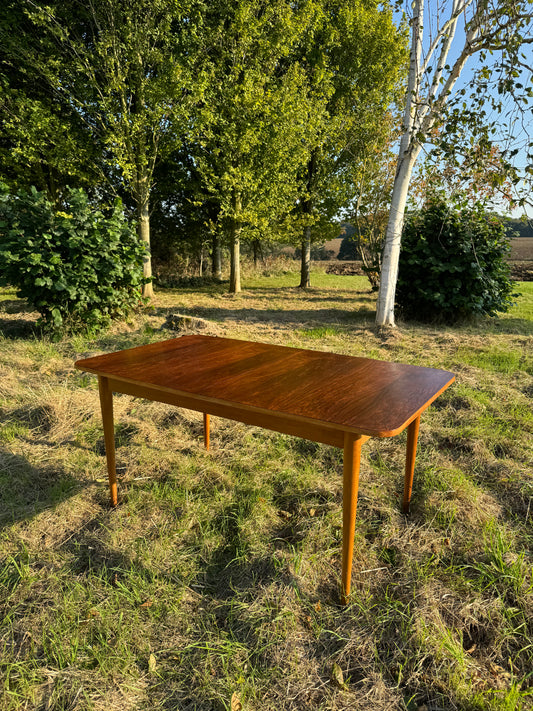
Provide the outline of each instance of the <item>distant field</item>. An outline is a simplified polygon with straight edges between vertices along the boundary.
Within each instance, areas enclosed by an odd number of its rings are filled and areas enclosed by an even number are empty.
[[[512,268],[512,278],[519,281],[533,281],[533,238],[524,237],[520,237],[512,240],[511,245],[511,253],[509,258]],[[363,274],[360,262],[344,261],[332,260],[320,263],[328,273],[340,275],[355,274]],[[329,242],[325,244],[326,249],[338,252],[341,240],[337,239]]]
[[[529,260],[533,261],[533,238],[523,237],[511,240],[511,254],[510,259],[513,261],[523,261],[521,260],[529,261]]]
[[[523,237],[512,239],[511,248],[511,255],[510,259],[513,261],[533,261],[533,238]],[[325,248],[334,252],[336,258],[338,254],[342,240],[341,238],[338,238],[325,243]]]

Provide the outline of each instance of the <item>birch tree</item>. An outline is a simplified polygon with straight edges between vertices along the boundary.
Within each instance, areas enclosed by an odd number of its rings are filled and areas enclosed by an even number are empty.
[[[496,90],[501,93],[517,91],[522,105],[528,94],[519,80],[522,74],[532,72],[523,49],[533,42],[531,0],[446,0],[435,5],[427,0],[412,0],[410,21],[411,31],[410,57],[401,136],[383,253],[380,286],[377,305],[376,322],[377,326],[394,326],[394,308],[401,238],[409,187],[415,164],[432,130],[443,116],[452,99],[462,90],[459,80],[469,60],[476,55],[483,66],[482,73],[486,81],[477,84],[473,91],[488,89],[490,77],[496,77]]]

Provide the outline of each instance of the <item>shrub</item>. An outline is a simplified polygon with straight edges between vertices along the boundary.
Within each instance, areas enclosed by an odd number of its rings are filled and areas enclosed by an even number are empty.
[[[107,216],[90,205],[87,195],[80,189],[68,191],[63,211],[56,211],[45,195],[32,188],[30,192],[21,191],[14,196],[0,190],[0,284],[16,286],[19,296],[24,297],[41,315],[40,323],[49,330],[95,330],[109,323],[111,318],[125,316],[140,300],[140,288],[143,282],[142,265],[144,250],[133,229],[124,218],[121,204],[118,200]]]
[[[510,280],[510,269],[507,259],[510,247],[504,227],[500,221],[484,212],[479,204],[469,209],[454,209],[449,207],[442,197],[433,197],[421,211],[407,217],[402,240],[396,300],[403,317],[424,320],[444,320],[450,322],[475,315],[491,315],[508,310],[512,304],[513,286]]]

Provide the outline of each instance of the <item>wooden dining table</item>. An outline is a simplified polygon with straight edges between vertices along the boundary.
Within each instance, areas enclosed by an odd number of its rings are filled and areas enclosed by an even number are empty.
[[[79,360],[75,368],[98,375],[99,389],[111,502],[114,507],[118,503],[112,395],[116,392],[202,412],[204,416],[204,445],[209,448],[209,416],[214,415],[344,449],[343,480],[342,598],[346,603],[350,592],[361,451],[361,445],[371,437],[393,437],[408,428],[402,511],[409,512],[421,413],[455,380],[453,373],[438,369],[277,345],[202,335],[187,335],[181,337]]]

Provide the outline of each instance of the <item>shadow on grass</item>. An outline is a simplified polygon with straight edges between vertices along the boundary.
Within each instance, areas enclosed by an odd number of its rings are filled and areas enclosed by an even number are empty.
[[[274,555],[267,555],[255,557],[251,560],[246,560],[232,544],[222,546],[214,551],[196,581],[190,587],[196,587],[201,594],[220,603],[226,603],[231,604],[231,600],[237,597],[242,600],[252,601],[260,587],[265,587],[276,581],[285,585],[290,586],[295,584],[294,578],[285,565],[279,565]]]
[[[1,312],[8,314],[29,313],[34,313],[34,310],[28,304],[25,299],[7,299],[0,302],[0,308]]]
[[[0,447],[0,529],[19,521],[30,519],[47,509],[51,508],[68,499],[76,493],[83,485],[80,481],[57,466],[34,466],[22,455],[14,454]]]
[[[533,335],[533,321],[526,319],[515,318],[511,317],[507,318],[504,317],[491,319],[482,324],[479,329],[481,333],[491,332],[497,334],[522,335]]]
[[[493,446],[493,453],[496,458],[492,461],[482,461],[476,454],[476,441],[461,435],[438,435],[436,439],[437,448],[445,451],[450,458],[463,470],[468,473],[469,478],[503,507],[506,516],[510,522],[527,520],[531,511],[531,488],[533,484],[533,477],[527,474],[521,477],[513,476],[508,469],[506,463],[507,459],[511,460],[515,458],[512,452],[512,443],[503,440]]]
[[[460,321],[455,323],[447,324],[443,322],[433,321],[426,322],[415,319],[416,318],[405,319],[398,315],[397,322],[399,332],[404,328],[415,328],[421,330],[430,329],[434,331],[440,330],[448,332],[456,332],[459,337],[463,333],[470,335],[477,334],[482,335],[493,334],[522,335],[533,335],[533,320],[510,317],[480,317],[475,319]]]
[[[239,308],[234,309],[215,307],[197,307],[193,309],[187,309],[188,314],[216,322],[237,321],[248,323],[261,323],[275,325],[286,325],[297,326],[313,324],[318,325],[344,325],[349,326],[372,318],[375,312],[369,308],[361,308],[356,310],[340,309],[273,309]],[[153,312],[155,316],[166,317],[175,309],[169,308],[156,308]]]
[[[10,339],[26,339],[34,337],[40,337],[43,333],[36,323],[39,315],[28,304],[25,299],[11,299],[0,301],[0,335]],[[7,318],[1,318],[2,314],[8,316]]]
[[[37,326],[35,321],[31,321],[24,319],[19,320],[15,319],[0,319],[0,335],[8,339],[15,340],[23,340],[42,336],[41,330]]]
[[[339,659],[343,669],[349,671],[352,708],[370,709],[369,705],[358,706],[360,686],[370,688],[370,671],[382,674],[383,693],[390,702],[395,695],[416,696],[418,704],[430,704],[439,696],[439,708],[448,711],[461,707],[460,699],[443,694],[429,682],[412,685],[400,679],[403,667],[415,674],[411,658],[416,659],[416,651],[407,634],[416,614],[418,580],[400,560],[389,566],[388,576],[376,577],[370,588],[371,596],[361,595],[359,606],[339,608],[332,594],[338,582],[328,575],[318,591],[323,606],[336,605],[328,614],[327,628],[315,600],[308,599],[283,557],[277,558],[275,548],[252,556],[243,547],[242,524],[254,516],[254,507],[245,503],[253,497],[255,490],[246,489],[222,510],[212,525],[224,533],[224,543],[203,558],[195,580],[187,585],[203,599],[195,621],[191,620],[189,637],[185,640],[179,635],[179,644],[171,637],[163,643],[167,621],[159,625],[155,616],[153,628],[145,631],[156,650],[158,678],[146,677],[146,692],[155,709],[227,709],[220,698],[213,698],[213,692],[201,674],[220,672],[226,662],[231,667],[233,656],[241,654],[253,673],[268,675],[280,690],[284,673],[278,655],[285,659],[285,650],[291,646],[313,672],[313,682],[291,678],[291,693],[302,697],[290,709],[318,708],[321,703],[327,703],[332,661]],[[131,573],[160,590],[162,580],[178,587],[188,583],[172,574],[172,569],[151,569],[142,563],[132,547],[117,550],[109,533],[109,523],[121,510],[103,508],[61,546],[70,569],[80,583],[87,576],[97,576],[109,586],[117,587],[134,608],[142,605],[143,586],[133,587],[127,580]],[[287,609],[302,620],[295,641],[283,637],[278,615],[284,608],[274,593],[273,606],[258,610],[253,604],[259,590],[273,583],[296,589],[296,598]],[[311,489],[297,497],[288,493],[275,502],[296,516],[304,500],[331,505],[331,497]],[[463,644],[484,643],[486,631],[482,624],[479,630],[471,623],[465,633]],[[132,652],[140,669],[146,664],[143,654],[135,647]],[[369,647],[361,648],[353,641],[371,635]],[[424,661],[428,666],[440,664],[439,660],[426,655]],[[269,638],[264,636],[270,624],[273,628]],[[147,530],[141,530],[142,537],[152,536]],[[375,664],[375,654],[380,659],[381,665]],[[212,657],[212,667],[205,661]]]

